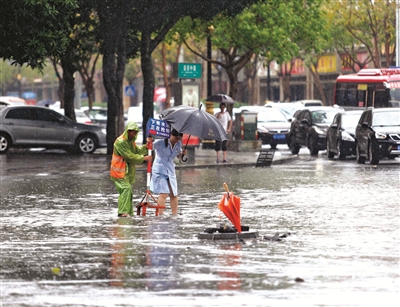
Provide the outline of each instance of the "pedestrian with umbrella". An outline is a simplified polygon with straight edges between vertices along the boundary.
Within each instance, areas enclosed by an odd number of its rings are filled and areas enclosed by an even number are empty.
[[[228,136],[224,128],[215,116],[200,109],[202,106],[201,104],[199,108],[187,106],[176,106],[165,110],[160,113],[161,118],[166,121],[176,130],[180,133],[188,134],[189,136],[187,143],[185,145],[185,150],[191,135],[193,135],[202,139],[209,139],[221,141],[228,140]],[[182,155],[182,161],[184,161]]]
[[[226,105],[224,102],[220,103],[220,112],[216,113],[216,117],[221,124],[225,130],[227,134],[231,131],[232,125],[232,119],[230,115],[226,110]],[[222,158],[223,158],[222,162],[224,163],[228,163],[227,156],[227,140],[221,141],[216,140],[215,145],[216,159],[216,163],[219,163],[219,153],[222,148]]]
[[[173,160],[176,158],[180,159],[187,153],[186,149],[182,150],[182,144],[181,139],[183,134],[172,128],[170,139],[158,139],[153,144],[153,148],[155,151],[155,158],[153,163],[151,180],[150,185],[150,190],[154,193],[159,195],[157,202],[159,206],[165,206],[168,195],[170,198],[171,211],[173,215],[176,215],[178,211],[178,195],[177,180],[175,170],[175,164]],[[159,215],[163,214],[163,210],[159,209]]]

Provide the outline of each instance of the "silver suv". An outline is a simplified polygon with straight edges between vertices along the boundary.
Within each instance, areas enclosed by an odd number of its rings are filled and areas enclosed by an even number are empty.
[[[10,106],[0,110],[0,154],[6,153],[11,147],[37,148],[41,147],[50,149],[53,148],[63,149],[71,153],[93,153],[97,148],[106,147],[106,134],[105,129],[95,125],[89,125],[77,123],[49,108],[34,106]]]

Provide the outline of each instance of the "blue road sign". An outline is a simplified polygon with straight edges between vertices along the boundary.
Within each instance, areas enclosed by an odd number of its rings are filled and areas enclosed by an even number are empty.
[[[132,97],[134,97],[136,93],[136,91],[135,86],[131,85],[130,86],[126,86],[125,89],[124,94],[125,92],[125,96]]]

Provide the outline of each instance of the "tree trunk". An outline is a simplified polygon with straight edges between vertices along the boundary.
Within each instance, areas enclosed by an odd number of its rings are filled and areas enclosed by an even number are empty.
[[[108,97],[107,106],[108,110],[107,117],[107,154],[112,154],[114,141],[124,130],[123,104],[122,101],[122,87],[125,68],[127,55],[126,44],[128,29],[127,21],[131,6],[131,1],[97,1],[100,24],[100,29],[102,36],[102,44],[101,49],[103,56],[103,81]]]
[[[281,79],[283,90],[283,101],[287,102],[291,100],[290,97],[291,97],[290,82],[290,75],[283,75],[282,74]]]
[[[59,81],[58,91],[57,89],[58,98],[60,101],[60,108],[64,108],[64,82],[63,78],[60,74],[57,68],[57,63],[56,59],[52,58],[51,57],[51,61],[56,75]]]
[[[123,77],[123,69],[124,65],[121,65],[121,61],[124,62],[122,55],[118,57],[118,61],[114,53],[106,53],[103,58],[103,76],[104,84],[108,97],[107,106],[108,110],[107,119],[107,154],[112,154],[114,141],[124,130],[122,95],[122,84],[121,73]]]
[[[162,67],[164,84],[166,89],[165,108],[166,109],[170,108],[171,91],[171,85],[169,81],[169,77],[167,73],[167,70],[166,65],[167,67],[166,58],[166,50],[165,45],[166,45],[163,41],[162,46]]]
[[[153,70],[152,60],[151,56],[152,52],[150,45],[150,36],[143,33],[142,36],[141,46],[140,50],[141,54],[141,65],[143,76],[144,83],[143,94],[143,130],[143,143],[145,143],[146,129],[146,125],[148,120],[154,116],[154,104],[153,106],[155,81]]]
[[[233,98],[235,100],[236,98],[239,86],[238,83],[238,77],[236,71],[232,70],[226,70],[227,76],[228,74],[229,84],[230,82],[229,96]]]
[[[74,85],[74,76],[73,76],[76,70],[72,62],[68,59],[62,59],[61,61],[61,65],[63,70],[64,90],[64,108],[65,116],[75,121],[76,121],[75,111],[74,104],[74,98],[75,94]]]
[[[311,65],[314,66],[309,68],[314,80],[314,83],[316,86],[321,98],[321,100],[324,106],[328,105],[327,104],[326,101],[326,97],[324,92],[320,78],[320,76],[317,70],[317,66],[315,65]]]

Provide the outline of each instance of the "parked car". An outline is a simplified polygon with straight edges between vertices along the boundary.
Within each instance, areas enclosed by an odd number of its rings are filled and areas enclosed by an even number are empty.
[[[290,121],[292,121],[294,117],[294,113],[298,110],[303,108],[305,107],[301,104],[296,102],[269,102],[264,106],[272,108],[276,108],[280,110],[286,118]]]
[[[26,105],[26,101],[23,99],[17,97],[9,96],[1,96],[0,99],[0,109],[5,107],[10,106]]]
[[[288,144],[288,137],[290,129],[290,123],[288,119],[284,116],[280,110],[272,108],[267,108],[265,107],[259,111],[257,115],[257,126],[258,138],[262,140],[262,144],[268,144],[272,149],[276,148],[278,144]]]
[[[297,154],[302,146],[308,147],[311,155],[318,155],[318,151],[326,149],[326,135],[328,127],[330,126],[336,114],[344,110],[340,108],[319,106],[321,107],[311,107],[296,111],[296,116],[291,124],[288,143],[292,154]]]
[[[89,117],[93,124],[99,125],[100,126],[104,128],[106,128],[107,124],[107,108],[99,107],[94,106],[90,111],[88,107],[81,108],[81,112],[82,110],[86,116]]]
[[[324,106],[323,105],[321,100],[299,100],[297,101],[296,102],[296,103],[300,103],[301,104],[305,107]]]
[[[336,154],[339,159],[344,159],[346,156],[355,155],[355,130],[358,122],[363,111],[348,111],[344,112],[337,113],[332,123],[329,127],[327,133],[327,143],[326,147],[327,153],[329,159],[333,159]]]
[[[38,148],[38,147],[63,149],[72,153],[92,153],[98,148],[107,146],[105,129],[95,125],[88,125],[75,122],[53,110],[44,107],[32,106],[10,106],[0,110],[0,153],[5,153],[12,147]]]
[[[84,124],[93,124],[92,120],[82,111],[78,109],[75,109],[75,112],[76,122]],[[65,115],[65,109],[51,108],[62,115]]]
[[[379,160],[386,157],[386,158],[393,159],[400,156],[400,108],[376,108],[378,109],[369,108],[363,112],[357,125],[355,134],[356,146],[356,159],[358,163],[363,164],[368,159],[371,164],[379,164]]]

